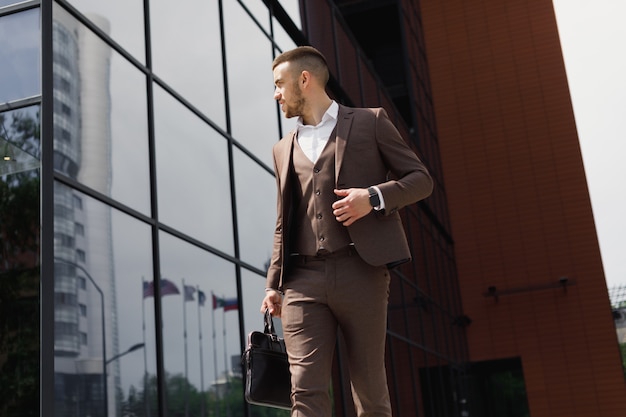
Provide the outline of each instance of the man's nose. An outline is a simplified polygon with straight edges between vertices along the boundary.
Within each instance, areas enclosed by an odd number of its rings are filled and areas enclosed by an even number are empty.
[[[277,88],[276,88],[274,92],[274,98],[275,100],[279,100],[281,97],[281,95]]]

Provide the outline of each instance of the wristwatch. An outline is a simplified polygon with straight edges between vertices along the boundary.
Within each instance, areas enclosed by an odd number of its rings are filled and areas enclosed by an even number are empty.
[[[374,187],[368,187],[370,205],[374,208],[379,207],[380,205],[380,199],[378,193]]]

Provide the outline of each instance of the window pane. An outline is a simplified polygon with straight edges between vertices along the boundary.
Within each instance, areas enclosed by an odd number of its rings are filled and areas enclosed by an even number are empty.
[[[150,206],[146,90],[145,76],[92,32],[80,24],[58,6],[55,10],[54,34],[54,127],[55,169],[75,179],[100,192],[144,213],[149,213]]]
[[[224,6],[225,10],[227,59],[232,129],[233,135],[237,141],[241,143],[269,166],[273,166],[271,155],[271,147],[279,138],[276,108],[273,98],[273,77],[271,68],[272,58],[272,48],[270,42],[244,11],[237,2],[226,2]],[[245,32],[247,36],[240,35]]]
[[[152,55],[154,72],[194,106],[223,128],[226,126],[220,33],[218,0],[197,0],[165,1],[152,1],[150,7],[151,21]]]
[[[39,132],[39,122],[34,109],[23,109],[0,114],[0,156],[0,248],[0,357],[0,416],[14,415],[29,416],[39,415],[40,357],[40,240],[40,182],[39,161],[20,149],[31,150],[30,145],[34,144],[32,152],[38,154]],[[7,161],[3,158],[6,150],[19,152],[29,158],[27,166],[21,159]]]
[[[40,76],[40,42],[39,9],[26,11],[0,17],[0,103],[37,95],[41,93]]]
[[[270,33],[269,23],[270,21],[270,13],[267,7],[263,2],[256,0],[243,0],[243,3],[247,9],[257,21],[260,26],[268,33]]]
[[[55,317],[54,351],[55,355],[55,415],[65,415],[80,408],[80,415],[102,416],[111,415],[122,415],[121,406],[144,396],[135,393],[143,393],[146,373],[152,378],[156,375],[155,334],[153,298],[144,296],[142,281],[152,279],[151,232],[150,227],[90,197],[60,183],[55,183],[54,196],[54,240],[55,267],[54,271]],[[156,415],[156,397],[149,393],[148,399]],[[81,233],[76,233],[75,223],[82,224]],[[143,415],[143,402],[138,410]]]
[[[68,0],[82,13],[103,31],[141,62],[145,62],[144,14],[142,1],[110,0],[105,1],[97,0]]]
[[[242,152],[238,150],[234,151],[235,182],[237,197],[237,214],[239,235],[240,255],[242,260],[265,271],[272,253],[273,234],[276,218],[276,208],[275,204],[276,184],[274,177]]]
[[[162,293],[164,365],[167,377],[168,415],[180,415],[186,408],[190,416],[200,416],[202,405],[207,410],[221,409],[216,413],[208,412],[204,415],[225,415],[225,399],[234,395],[228,391],[233,388],[232,362],[234,357],[239,363],[241,355],[237,295],[234,265],[209,253],[165,233],[160,233],[160,257],[163,288],[173,289]],[[206,298],[202,306],[199,302],[198,297],[200,290]],[[185,382],[189,382],[189,390],[184,390]],[[235,416],[243,413],[231,410]],[[241,389],[234,396],[240,398]],[[208,392],[218,393],[217,398]],[[174,286],[178,292],[173,291]]]
[[[228,253],[232,254],[234,250],[227,145],[227,141],[208,125],[183,106],[161,88],[155,86],[155,127],[159,220],[185,233]]]
[[[301,22],[300,3],[299,1],[291,0],[284,0],[280,1],[281,5],[285,10],[288,14],[296,26],[300,29],[302,28]]]
[[[28,171],[40,167],[40,139],[39,135],[40,129],[40,107],[39,105],[6,112],[0,114],[0,176]]]

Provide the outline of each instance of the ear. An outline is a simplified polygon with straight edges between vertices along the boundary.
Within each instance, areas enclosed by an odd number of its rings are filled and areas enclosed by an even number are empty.
[[[304,88],[310,84],[312,78],[310,72],[306,70],[304,70],[301,72],[300,79],[300,84],[301,88]]]

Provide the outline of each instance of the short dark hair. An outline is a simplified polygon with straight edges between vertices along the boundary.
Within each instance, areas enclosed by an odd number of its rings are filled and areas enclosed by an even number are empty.
[[[289,62],[295,65],[294,66],[293,70],[299,72],[306,70],[321,80],[323,86],[327,84],[329,77],[329,72],[327,62],[323,54],[312,46],[301,46],[282,53],[274,59],[272,66],[272,70],[282,63]]]

